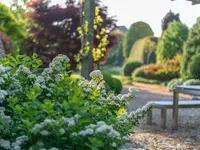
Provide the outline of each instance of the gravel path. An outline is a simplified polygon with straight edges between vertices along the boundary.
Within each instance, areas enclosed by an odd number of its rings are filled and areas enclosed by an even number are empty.
[[[129,147],[134,147],[135,144],[138,149],[138,144],[142,148],[150,150],[200,150],[200,109],[179,109],[179,127],[178,131],[172,131],[171,128],[172,114],[172,110],[170,109],[167,110],[167,128],[168,129],[164,130],[160,128],[160,110],[154,109],[153,112],[153,125],[149,127],[146,123],[146,118],[142,119],[139,126],[134,129],[135,134],[131,135],[130,138],[133,142],[129,144]],[[143,106],[150,101],[168,100],[172,100],[172,93],[167,92],[165,88],[161,86],[157,85],[150,85],[137,83],[133,83],[139,90],[132,101],[130,101],[128,111],[132,111]],[[191,96],[185,95],[180,95],[180,100],[191,99]],[[126,85],[121,93],[127,93],[130,86]]]

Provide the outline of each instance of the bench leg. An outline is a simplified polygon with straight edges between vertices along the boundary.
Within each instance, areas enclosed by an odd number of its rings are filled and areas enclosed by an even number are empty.
[[[147,116],[147,123],[148,125],[152,125],[152,109],[148,111]]]
[[[161,111],[161,128],[166,129],[166,111],[167,109],[166,108],[162,108]]]

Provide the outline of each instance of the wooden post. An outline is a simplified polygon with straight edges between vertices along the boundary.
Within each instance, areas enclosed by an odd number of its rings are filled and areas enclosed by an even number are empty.
[[[95,6],[95,0],[85,0],[84,3],[84,10],[85,14],[84,21],[85,19],[88,23],[88,31],[87,35],[85,35],[84,39],[82,44],[86,45],[86,41],[87,42],[91,43],[89,45],[90,50],[88,56],[87,56],[83,59],[81,63],[82,67],[81,70],[81,74],[84,78],[89,79],[90,79],[89,75],[93,70],[93,63],[92,52],[94,41],[94,27],[93,29],[94,22]]]
[[[176,89],[174,89],[173,96],[173,109],[172,124],[172,130],[177,130],[178,128],[178,106],[179,96],[177,92],[176,93]]]
[[[165,107],[161,109],[161,128],[166,129],[166,107]]]

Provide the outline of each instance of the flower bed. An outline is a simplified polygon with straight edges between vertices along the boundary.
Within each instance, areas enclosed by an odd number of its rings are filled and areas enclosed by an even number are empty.
[[[0,59],[0,130],[1,134],[0,139],[0,149],[5,150],[55,150],[74,149],[78,150],[89,149],[101,149],[112,150],[120,148],[127,141],[127,137],[131,131],[132,127],[139,123],[139,119],[143,117],[148,110],[151,109],[151,103],[138,110],[129,114],[125,113],[129,100],[133,98],[136,88],[129,88],[130,93],[122,95],[116,95],[112,93],[108,93],[105,89],[103,77],[100,71],[95,71],[90,74],[92,79],[90,81],[83,79],[75,79],[69,76],[67,71],[69,68],[69,59],[65,56],[58,56],[50,63],[49,68],[44,69],[40,74],[37,68],[41,65],[41,61],[35,55],[32,57],[18,55],[16,58],[11,56]]]

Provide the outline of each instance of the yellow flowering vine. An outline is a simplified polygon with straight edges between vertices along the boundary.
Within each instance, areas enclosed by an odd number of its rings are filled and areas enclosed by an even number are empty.
[[[97,33],[95,36],[98,41],[99,41],[97,46],[93,48],[92,53],[94,62],[95,61],[100,61],[104,56],[106,52],[106,46],[107,46],[109,42],[108,41],[108,35],[106,34],[106,30],[105,28],[101,28],[103,21],[102,17],[100,15],[100,10],[98,6],[96,6],[95,9],[94,25],[93,27],[94,29]],[[76,60],[79,61],[80,61],[80,56],[81,58],[87,56],[90,50],[90,46],[89,48],[90,43],[88,41],[84,42],[86,43],[80,51],[78,55],[76,56]],[[80,37],[82,37],[88,34],[88,22],[86,21],[84,21],[82,26],[77,28],[78,34],[79,32]],[[85,14],[84,12],[83,12],[82,13],[83,18]]]

